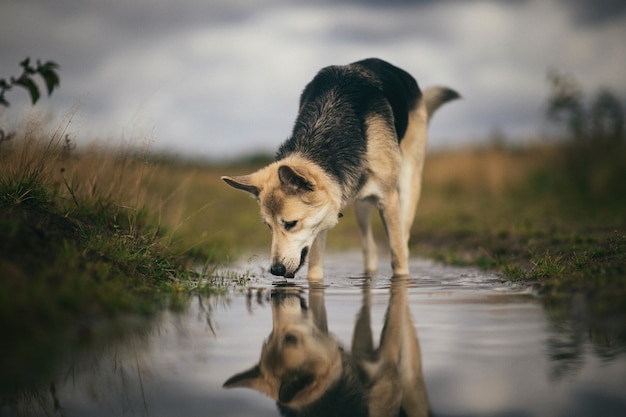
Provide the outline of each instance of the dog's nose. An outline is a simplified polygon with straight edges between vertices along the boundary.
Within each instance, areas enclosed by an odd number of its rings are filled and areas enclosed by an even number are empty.
[[[273,275],[280,276],[285,276],[286,272],[286,268],[283,264],[279,263],[278,263],[271,265],[270,271]]]

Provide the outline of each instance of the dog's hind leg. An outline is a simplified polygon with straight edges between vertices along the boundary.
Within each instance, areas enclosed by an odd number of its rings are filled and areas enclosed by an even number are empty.
[[[402,222],[400,216],[400,203],[398,194],[398,190],[394,188],[381,203],[379,211],[386,231],[389,242],[391,254],[391,263],[394,276],[401,276],[408,275],[409,271],[408,266],[408,241],[405,237]]]
[[[351,346],[351,351],[355,359],[359,361],[375,361],[375,353],[372,329],[371,326],[371,298],[370,279],[364,278],[362,285],[362,299],[361,308],[358,313],[354,328]]]
[[[364,272],[368,275],[373,275],[378,269],[377,249],[373,234],[371,223],[371,212],[373,207],[370,203],[363,201],[355,201],[354,208],[357,221],[361,233],[362,247],[364,259]]]
[[[418,107],[409,114],[409,125],[406,133],[400,145],[402,152],[402,160],[400,174],[398,182],[398,188],[400,199],[400,204],[401,220],[405,238],[407,242],[410,236],[410,232],[419,200],[421,191],[422,174],[426,152],[428,136],[427,128],[428,126],[428,117],[425,105],[423,101]]]
[[[307,277],[309,281],[321,281],[323,278],[323,255],[325,247],[327,231],[321,231],[315,239],[311,247],[309,258],[308,275]]]
[[[398,184],[398,189],[400,196],[400,209],[403,228],[407,242],[409,238],[421,192],[422,182],[422,176],[426,154],[428,138],[428,125],[435,111],[442,105],[449,101],[460,98],[459,94],[455,91],[445,87],[429,87],[423,93],[423,97],[418,106],[409,113],[409,122],[405,135],[400,143],[402,154],[401,169]]]

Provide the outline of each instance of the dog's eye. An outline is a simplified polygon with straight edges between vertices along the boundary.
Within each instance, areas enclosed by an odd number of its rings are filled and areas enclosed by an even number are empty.
[[[290,222],[285,221],[284,224],[284,228],[288,231],[295,227],[297,223],[297,221],[288,221]]]
[[[291,333],[287,333],[284,337],[284,341],[285,345],[290,346],[294,346],[298,344],[298,338],[295,334]]]

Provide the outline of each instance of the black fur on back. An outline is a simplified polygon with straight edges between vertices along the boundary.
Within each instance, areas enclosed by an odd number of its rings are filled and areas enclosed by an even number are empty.
[[[280,160],[292,154],[299,154],[317,164],[336,179],[342,186],[345,198],[351,198],[346,192],[356,193],[364,182],[367,145],[366,132],[366,121],[369,116],[374,115],[380,116],[389,121],[391,127],[396,133],[396,138],[399,142],[406,132],[409,112],[417,103],[422,94],[415,80],[410,74],[380,59],[371,58],[343,66],[331,66],[323,68],[305,88],[300,97],[300,109],[290,138],[282,144],[276,155],[276,161]]]

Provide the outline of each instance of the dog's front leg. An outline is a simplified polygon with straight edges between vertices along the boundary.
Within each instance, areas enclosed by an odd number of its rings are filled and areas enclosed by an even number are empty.
[[[381,202],[380,211],[381,218],[385,227],[391,251],[391,263],[394,276],[399,276],[408,275],[408,245],[404,235],[403,227],[400,214],[400,209],[398,191],[395,189],[388,194],[386,199]]]
[[[323,254],[325,247],[327,231],[324,230],[318,234],[313,243],[309,255],[308,278],[309,281],[319,281],[323,280]]]

